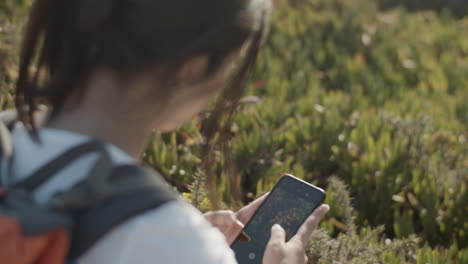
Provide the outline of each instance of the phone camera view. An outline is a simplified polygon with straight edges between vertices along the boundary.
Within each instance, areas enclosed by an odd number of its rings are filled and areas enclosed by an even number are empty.
[[[311,187],[294,179],[282,179],[273,190],[268,198],[247,225],[244,230],[251,239],[249,242],[239,241],[234,242],[232,248],[236,254],[236,257],[239,264],[247,264],[262,263],[263,255],[266,246],[270,238],[271,228],[274,224],[279,224],[286,230],[287,241],[295,234],[302,223],[322,201],[324,196],[322,192]]]

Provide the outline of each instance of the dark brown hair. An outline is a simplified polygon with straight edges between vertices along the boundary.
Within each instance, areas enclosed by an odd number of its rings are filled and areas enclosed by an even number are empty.
[[[228,85],[230,91],[225,91],[225,97],[231,99],[238,98],[244,89],[246,80],[257,56],[264,36],[269,5],[268,0],[86,0],[74,1],[52,0],[34,0],[22,45],[19,74],[16,94],[16,106],[21,120],[34,132],[33,112],[39,103],[49,104],[53,110],[52,114],[59,112],[67,98],[78,91],[82,82],[99,66],[106,66],[117,72],[119,76],[130,76],[156,64],[167,64],[175,67],[187,57],[199,55],[207,55],[210,61],[208,73],[216,71],[230,53],[240,49],[247,41],[251,42],[244,59]]]

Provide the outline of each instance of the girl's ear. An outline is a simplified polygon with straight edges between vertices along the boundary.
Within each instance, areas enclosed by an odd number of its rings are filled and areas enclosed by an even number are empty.
[[[193,56],[185,60],[181,67],[176,71],[175,76],[175,82],[179,85],[191,85],[197,82],[202,81],[208,76],[206,76],[209,64],[209,60],[208,56],[202,55]]]

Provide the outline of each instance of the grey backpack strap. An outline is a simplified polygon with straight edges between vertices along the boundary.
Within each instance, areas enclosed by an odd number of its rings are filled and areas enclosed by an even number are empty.
[[[17,183],[14,187],[24,189],[30,192],[32,191],[44,183],[51,177],[77,159],[82,156],[89,153],[94,152],[98,152],[100,153],[105,151],[105,144],[100,141],[96,140],[88,140],[90,141],[72,147],[61,154],[51,161],[47,163],[37,170],[31,175],[24,180]]]
[[[0,114],[0,185],[6,187],[8,180],[8,176],[10,173],[11,161],[13,153],[13,143],[10,132],[18,120],[18,115],[16,109],[8,109],[10,110],[1,111]],[[46,106],[42,105],[38,105],[34,113],[34,116],[38,125],[42,124],[47,118],[48,114],[48,110]]]
[[[101,238],[114,228],[129,219],[145,212],[149,210],[153,210],[168,202],[179,199],[179,195],[165,182],[163,178],[151,169],[133,165],[123,165],[115,168],[111,174],[107,179],[109,185],[104,193],[94,201],[94,206],[80,213],[76,214],[77,226],[74,231],[71,250],[69,257],[73,260],[79,258]],[[96,181],[97,186],[105,184],[101,180]],[[96,190],[101,187],[94,186]],[[112,188],[115,191],[109,192]]]
[[[8,127],[12,121],[8,120],[11,119],[10,112],[0,112],[0,186],[6,186],[7,182],[10,168],[13,151],[13,142],[11,136],[10,131]]]
[[[5,176],[9,166],[13,151],[13,143],[11,137],[10,132],[7,127],[3,122],[0,122],[0,156],[1,168],[0,175],[2,178]]]
[[[17,120],[17,113],[15,109],[10,109],[8,110],[7,110],[0,112],[0,122],[3,123],[10,131],[10,129],[14,124]]]
[[[0,122],[0,155],[3,157],[1,158],[10,159],[13,151],[13,145],[9,129],[7,127],[3,122]]]

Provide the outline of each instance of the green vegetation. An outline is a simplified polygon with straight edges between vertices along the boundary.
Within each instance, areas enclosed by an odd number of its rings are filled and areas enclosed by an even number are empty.
[[[143,158],[158,169],[191,198],[204,210],[210,206],[204,197],[203,173],[197,168],[205,168],[205,173],[217,175],[217,196],[224,206],[234,208],[240,206],[230,195],[238,181],[242,186],[241,200],[245,202],[270,189],[284,171],[329,189],[327,200],[332,210],[311,244],[310,259],[323,263],[468,263],[468,34],[468,20],[465,1],[453,1],[443,9],[439,8],[441,1],[418,1],[418,7],[409,6],[410,1],[370,0],[297,0],[290,4],[279,1],[276,5],[269,41],[261,56],[249,95],[242,99],[232,120],[210,143],[213,151],[207,154],[198,119],[172,133],[157,135]],[[19,1],[5,0],[0,4],[0,80],[3,108],[11,106],[11,89],[13,85],[18,27],[15,21],[24,14],[24,8],[12,4]],[[191,182],[196,174],[194,183],[187,189],[186,184]],[[207,160],[213,161],[208,170]],[[405,4],[409,11],[398,4]]]

